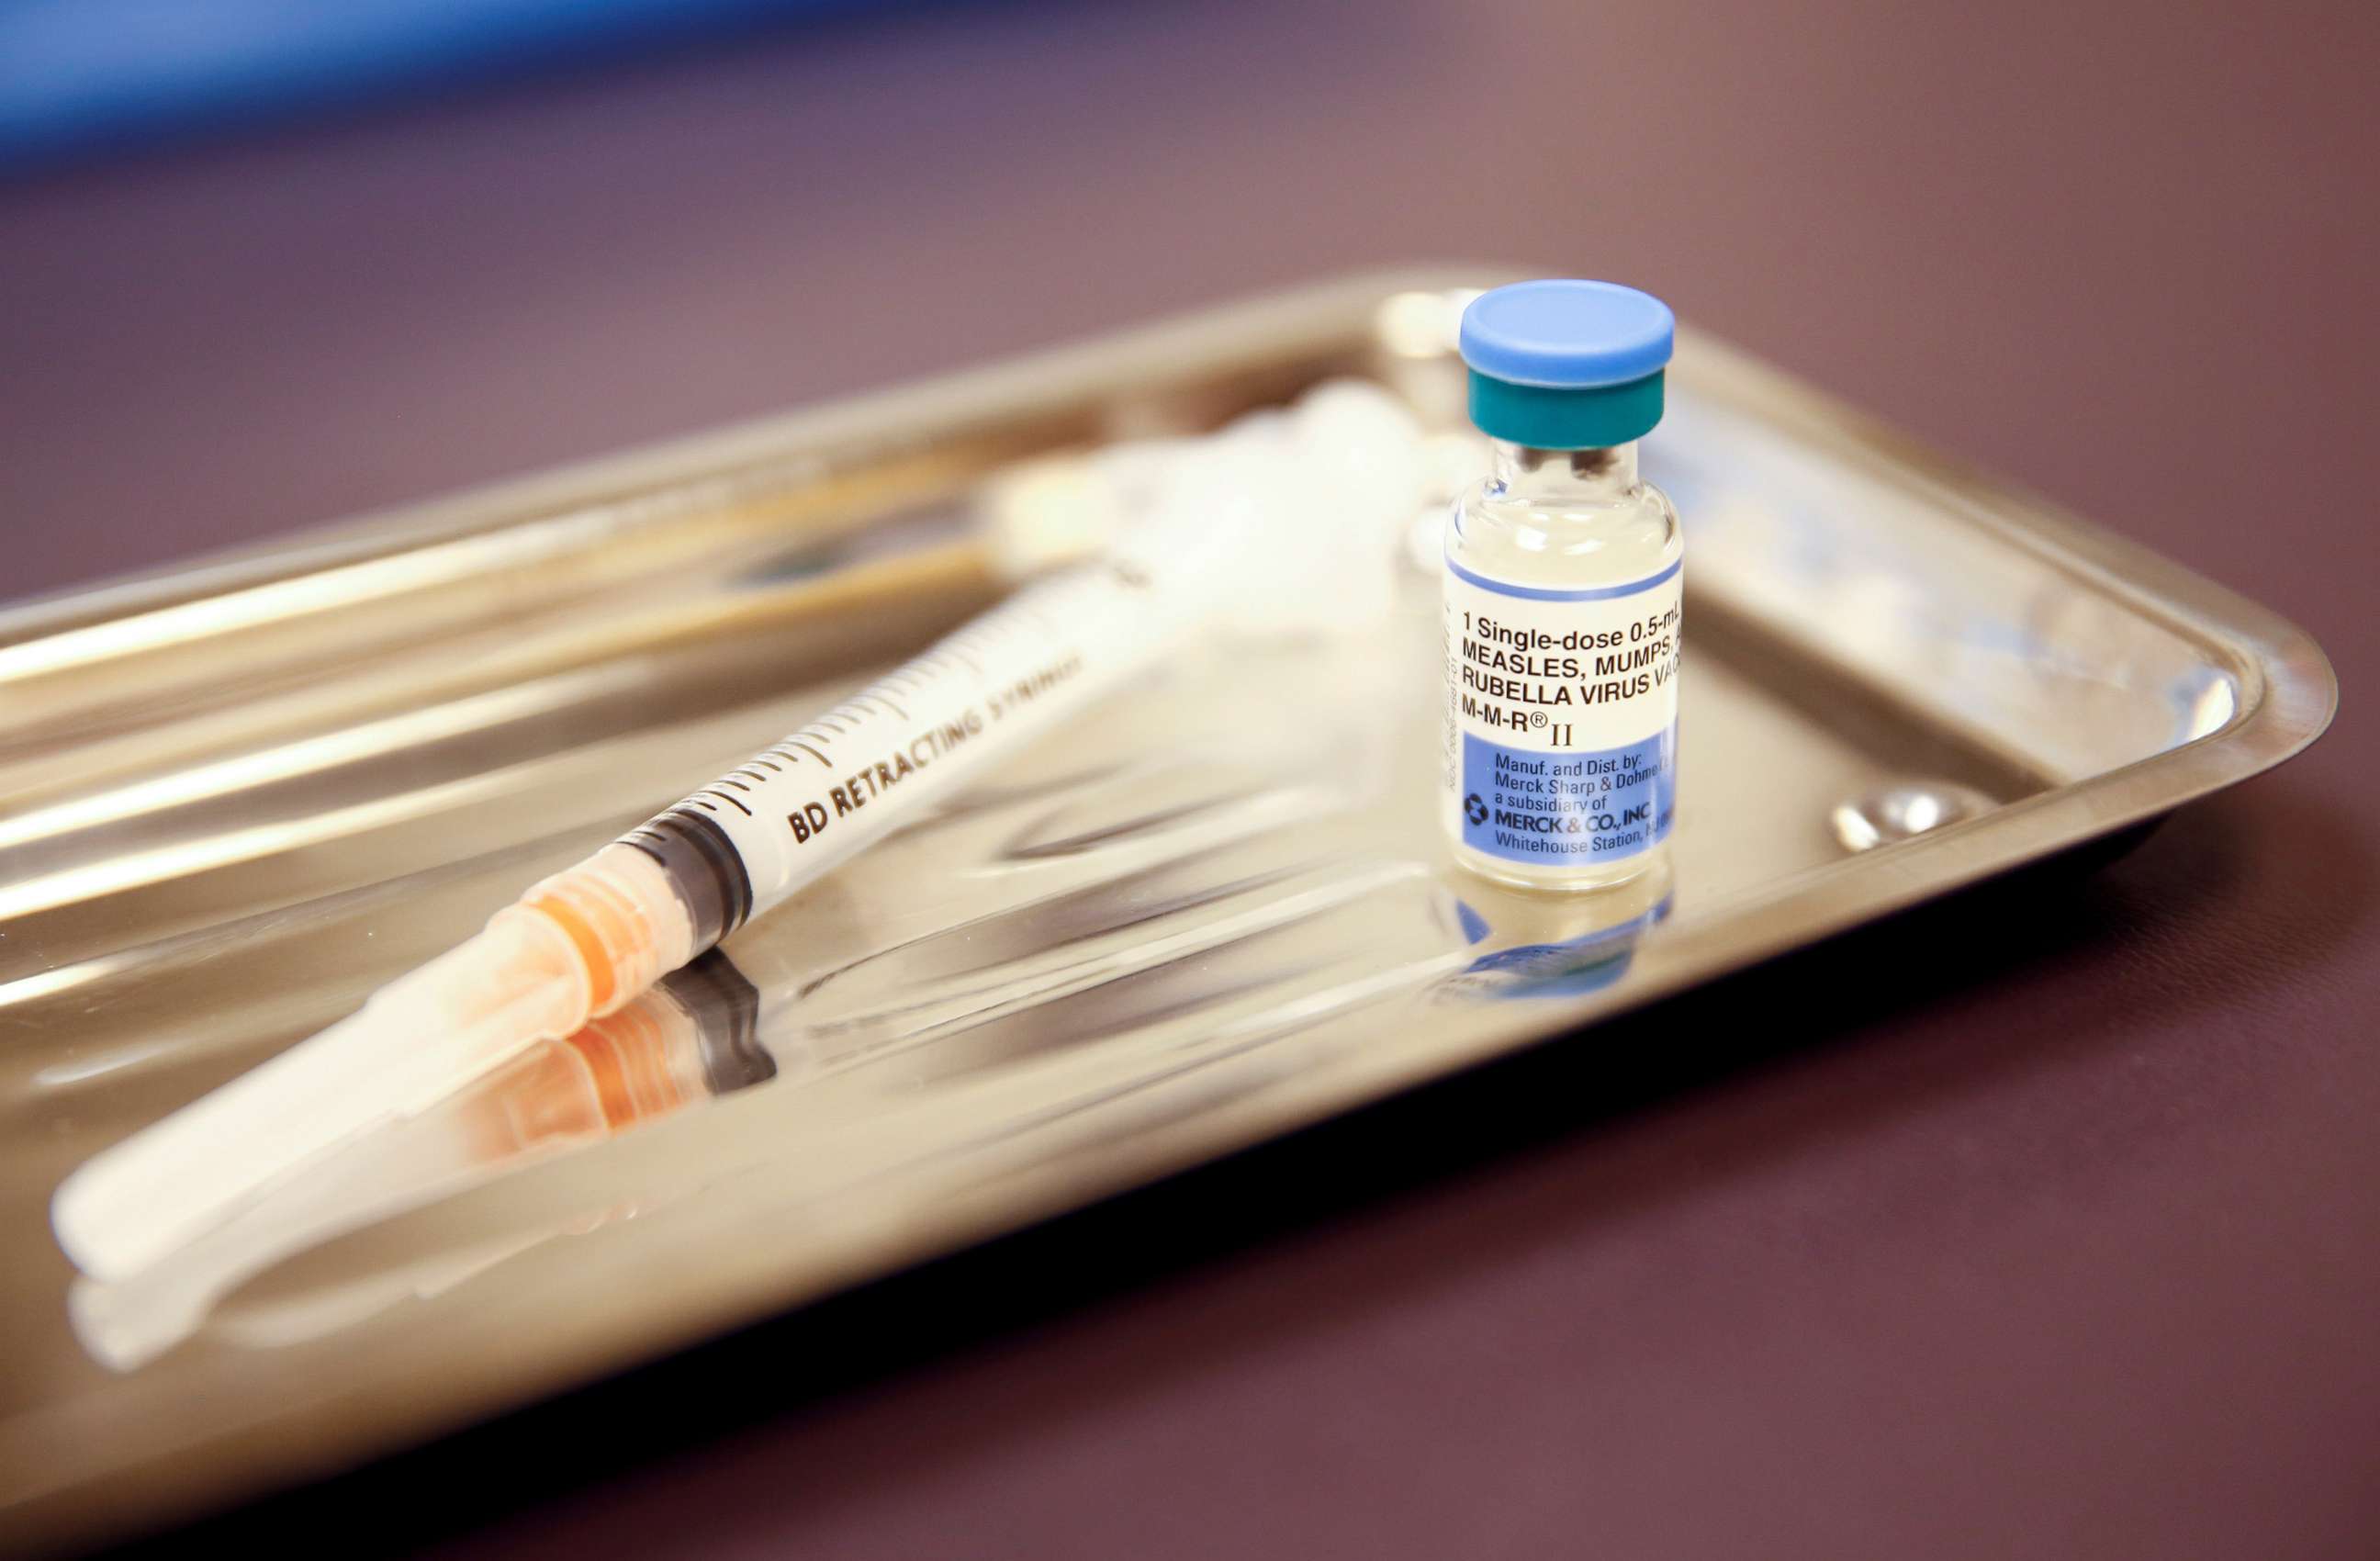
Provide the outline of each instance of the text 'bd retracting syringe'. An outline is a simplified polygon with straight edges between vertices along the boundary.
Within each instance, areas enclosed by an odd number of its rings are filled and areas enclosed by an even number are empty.
[[[986,764],[1150,666],[1198,627],[1226,622],[1292,627],[1299,611],[1346,612],[1371,566],[1386,597],[1386,541],[1416,510],[1423,488],[1418,431],[1400,404],[1378,389],[1346,382],[1318,389],[1285,414],[1258,414],[1180,449],[1137,485],[1136,506],[1104,553],[1035,583],[843,704],[497,913],[474,938],[376,992],[357,1013],[92,1158],[60,1185],[52,1207],[59,1242],[85,1273],[108,1279],[134,1273],[207,1229],[256,1192],[377,1123],[411,1115],[540,1041],[565,1036],[618,1007],[938,801]]]

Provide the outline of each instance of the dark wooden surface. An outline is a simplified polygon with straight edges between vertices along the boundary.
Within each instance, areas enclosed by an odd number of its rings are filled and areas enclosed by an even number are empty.
[[[2354,1556],[2380,1546],[2380,938],[2375,938],[2374,497],[2378,11],[2365,5],[1518,5],[974,6],[915,11],[45,175],[0,192],[0,598],[50,589],[334,515],[1366,263],[1467,256],[1534,260],[1655,286],[1685,316],[2290,613],[2325,643],[2347,692],[2338,727],[2286,770],[2184,815],[2095,880],[1997,907],[1939,910],[1585,1040],[875,1289],[216,1529],[217,1537],[322,1536],[467,1556],[568,1555]]]

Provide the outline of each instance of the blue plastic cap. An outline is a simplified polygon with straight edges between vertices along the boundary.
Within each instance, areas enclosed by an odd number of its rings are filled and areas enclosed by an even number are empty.
[[[1662,370],[1673,354],[1674,317],[1668,306],[1646,293],[1617,284],[1581,280],[1540,280],[1510,284],[1483,293],[1463,311],[1459,333],[1460,356],[1474,371],[1511,384],[1553,389],[1585,389],[1619,385]]]

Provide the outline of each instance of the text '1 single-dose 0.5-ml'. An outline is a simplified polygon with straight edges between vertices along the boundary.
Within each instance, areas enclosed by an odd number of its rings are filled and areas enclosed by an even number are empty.
[[[1636,289],[1588,281],[1540,281],[1492,289],[1468,306],[1459,333],[1474,421],[1493,441],[1494,469],[1457,507],[1446,537],[1444,608],[1447,691],[1441,776],[1446,825],[1459,863],[1493,878],[1537,889],[1582,890],[1630,880],[1655,865],[1674,821],[1683,547],[1674,506],[1639,476],[1637,442],[1658,423],[1675,326],[1669,308]]]

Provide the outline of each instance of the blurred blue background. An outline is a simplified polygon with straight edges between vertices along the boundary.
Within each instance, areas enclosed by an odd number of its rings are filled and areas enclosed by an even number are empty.
[[[263,122],[332,105],[395,97],[414,90],[636,50],[773,20],[883,6],[882,0],[0,0],[0,169],[27,167],[78,151],[130,146],[179,132]]]

